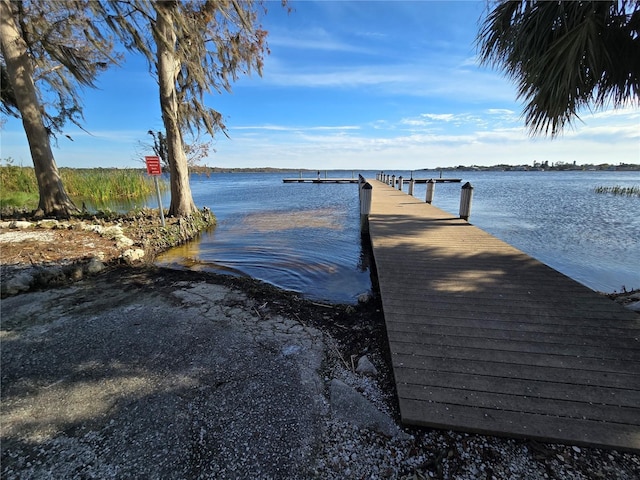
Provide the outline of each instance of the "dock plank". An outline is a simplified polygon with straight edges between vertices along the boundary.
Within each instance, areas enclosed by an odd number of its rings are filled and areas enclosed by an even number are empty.
[[[548,404],[553,403],[555,407],[554,415],[570,419],[602,421],[616,424],[620,423],[628,425],[636,421],[640,413],[640,409],[635,406],[623,406],[612,403],[605,404],[593,402],[577,401],[572,397],[579,388],[569,389],[559,387],[554,390],[550,388],[550,392],[565,392],[567,399],[562,395],[541,396],[526,391],[513,393],[506,391],[496,391],[493,387],[495,382],[489,383],[489,390],[478,390],[465,386],[461,388],[458,383],[446,382],[439,383],[431,380],[429,384],[404,384],[399,387],[398,393],[404,397],[429,403],[439,403],[452,404],[474,408],[478,407],[515,412],[524,412],[545,415],[549,415]],[[455,378],[456,381],[464,382],[465,378]]]
[[[514,338],[510,336],[505,336],[498,338],[488,338],[484,336],[434,335],[422,335],[416,336],[415,332],[408,332],[388,331],[388,339],[394,342],[421,345],[427,348],[434,346],[444,346],[458,348],[471,348],[487,350],[512,351],[524,354],[529,353],[595,358],[618,360],[622,360],[636,371],[640,371],[640,351],[636,348],[618,346],[615,350],[611,349],[607,350],[603,349],[601,345],[590,345],[573,341],[569,343],[561,343],[553,337],[551,342],[537,335],[530,335],[531,338]]]
[[[521,438],[532,438],[544,441],[561,441],[569,444],[637,451],[635,447],[629,447],[637,444],[638,438],[637,426],[620,423],[608,423],[605,429],[602,421],[568,418],[553,414],[536,414],[527,412],[478,407],[472,407],[436,402],[426,402],[420,399],[404,398],[404,422],[417,425],[492,435],[497,435]]]
[[[402,419],[404,423],[475,432],[621,449],[640,452],[640,316],[591,290],[467,222],[378,181],[367,180],[373,187],[368,226],[381,296]]]
[[[477,360],[471,361],[464,357],[430,355],[420,356],[397,353],[394,358],[397,372],[407,370],[406,374],[412,375],[411,371],[432,371],[456,373],[467,373],[475,375],[484,375],[523,380],[563,382],[569,384],[577,384],[590,387],[602,387],[619,388],[633,393],[640,390],[629,388],[633,384],[637,385],[640,380],[637,373],[623,374],[619,372],[613,377],[609,372],[600,372],[592,370],[574,369],[568,376],[566,368],[547,365],[534,365],[505,363],[498,360]]]
[[[490,392],[518,397],[517,403],[529,397],[540,399],[553,399],[576,403],[588,409],[579,413],[580,419],[584,416],[591,418],[588,413],[589,407],[616,406],[628,407],[626,422],[630,422],[636,419],[640,413],[640,391],[628,391],[627,389],[598,386],[591,386],[586,392],[582,384],[571,384],[564,381],[551,381],[544,379],[535,380],[527,379],[513,379],[507,376],[485,375],[474,375],[466,373],[453,372],[425,371],[415,370],[405,372],[408,382],[400,387],[419,392],[430,387],[450,388],[455,391],[462,390],[473,392]],[[612,416],[611,421],[618,421],[616,416],[618,412],[614,409],[609,409]],[[585,394],[578,397],[576,393]],[[415,398],[416,393],[412,394]]]
[[[283,178],[283,183],[313,183],[317,184],[340,183],[353,184],[358,183],[358,178],[305,178],[299,177],[301,178]]]

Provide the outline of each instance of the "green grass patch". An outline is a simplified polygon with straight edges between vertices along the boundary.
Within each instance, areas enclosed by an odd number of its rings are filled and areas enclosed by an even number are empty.
[[[9,158],[6,165],[0,165],[0,188],[3,196],[5,194],[19,192],[38,194],[38,188],[33,167],[24,167],[12,165]]]
[[[11,209],[19,209],[34,210],[38,207],[39,197],[38,193],[12,192],[5,194],[3,191],[0,195],[0,209],[10,208]]]
[[[60,170],[61,176],[66,189],[72,199],[91,203],[98,206],[107,206],[114,203],[143,199],[149,196],[155,192],[155,187],[153,179],[140,170],[130,169],[73,169],[65,168]],[[161,190],[166,190],[168,187],[165,182],[161,180]]]
[[[599,186],[595,188],[595,192],[602,194],[608,194],[630,196],[640,196],[640,186],[623,187],[621,186]]]
[[[60,175],[64,186],[71,199],[78,205],[86,202],[99,208],[108,207],[112,205],[142,200],[155,193],[155,185],[153,179],[140,169],[84,169],[60,168]],[[38,201],[38,189],[34,169],[30,167],[24,167],[12,165],[11,161],[7,160],[5,165],[0,165],[0,205],[19,208],[36,209]],[[165,192],[169,187],[166,181],[160,178],[160,189]]]

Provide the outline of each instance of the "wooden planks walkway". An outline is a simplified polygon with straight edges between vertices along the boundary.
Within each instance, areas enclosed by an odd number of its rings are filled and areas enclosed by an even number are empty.
[[[376,180],[367,180],[374,187],[369,225],[402,419],[405,423],[449,429],[620,449],[640,452],[640,316],[622,307],[468,223]]]
[[[305,178],[302,177],[298,178],[282,178],[283,183],[315,183],[319,184],[334,183],[347,183],[351,184],[354,183],[358,183],[358,178]]]
[[[317,183],[321,184],[330,183],[347,183],[351,184],[360,182],[358,178],[344,178],[326,177],[322,178],[306,177],[295,177],[291,178],[282,178],[283,183]],[[426,178],[419,179],[418,178],[414,179],[415,184],[426,183],[432,179],[436,183],[461,183],[461,178],[435,178],[431,179]],[[402,183],[407,184],[411,181],[408,178],[404,178]]]

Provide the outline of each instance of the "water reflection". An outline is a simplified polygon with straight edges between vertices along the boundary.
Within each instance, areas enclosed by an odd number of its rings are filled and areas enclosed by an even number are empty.
[[[313,228],[319,229],[340,230],[344,230],[344,213],[336,209],[320,209],[304,210],[289,212],[275,211],[277,212],[263,212],[246,215],[243,219],[242,226],[250,231],[267,232],[272,232],[292,229]]]
[[[269,174],[215,174],[210,177],[192,177],[192,191],[197,205],[210,207],[218,219],[218,227],[198,240],[164,254],[160,260],[166,264],[186,264],[195,269],[207,269],[255,277],[283,288],[300,292],[310,298],[335,302],[354,303],[359,294],[370,290],[368,239],[363,243],[360,236],[357,186],[349,184],[282,184],[282,173]],[[640,183],[640,172],[460,172],[460,176],[475,186],[470,222],[593,289],[607,292],[640,286],[640,232],[639,199],[630,197],[595,194],[594,187],[598,185],[632,186]],[[458,215],[460,184],[437,184],[434,206]],[[416,184],[414,197],[425,200],[426,184]],[[329,172],[330,176],[343,177],[345,172]],[[412,172],[389,172],[408,177]],[[377,172],[361,172],[369,179]],[[430,177],[433,173],[421,173],[417,177]]]
[[[241,212],[231,215],[223,213],[215,230],[201,237],[198,242],[192,242],[160,255],[157,261],[160,265],[250,276],[268,282],[281,288],[298,292],[310,299],[340,303],[355,303],[359,295],[371,289],[368,260],[363,262],[357,218],[357,203],[350,198],[339,200],[343,204],[322,206],[315,208],[299,208],[305,201],[301,199],[296,210],[256,210],[256,205],[247,213]],[[335,197],[329,197],[324,203],[336,202]],[[353,192],[343,190],[342,195],[352,196]]]

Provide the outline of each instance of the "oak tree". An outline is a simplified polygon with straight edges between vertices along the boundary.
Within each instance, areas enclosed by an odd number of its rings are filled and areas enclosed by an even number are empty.
[[[232,82],[240,76],[255,71],[261,74],[266,46],[266,32],[261,27],[259,21],[260,14],[266,12],[262,1],[246,0],[202,0],[153,2],[148,0],[111,0],[93,4],[97,14],[106,19],[113,32],[120,37],[129,50],[142,53],[148,61],[151,71],[158,77],[159,97],[170,169],[171,199],[169,214],[177,216],[188,215],[196,209],[190,189],[188,164],[182,132],[186,131],[205,132],[213,136],[217,132],[226,130],[220,113],[205,104],[205,93],[230,91]]]
[[[82,118],[79,88],[83,86],[92,87],[98,74],[116,59],[111,54],[112,45],[93,18],[87,15],[89,0],[12,0],[0,0],[0,40],[2,56],[0,64],[2,87],[1,96],[3,113],[21,118],[27,138],[39,189],[39,203],[35,216],[67,217],[78,210],[64,189],[52,151],[51,142],[56,133],[61,133],[66,122],[70,121],[79,125]]]

